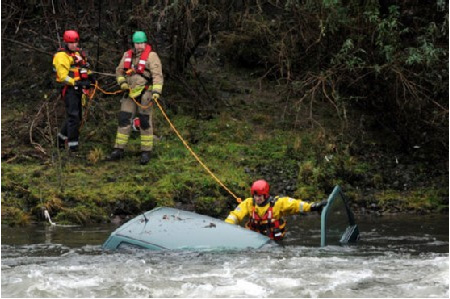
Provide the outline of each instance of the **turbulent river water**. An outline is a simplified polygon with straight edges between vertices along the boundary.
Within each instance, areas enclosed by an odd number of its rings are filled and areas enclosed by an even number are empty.
[[[412,216],[406,215],[375,217],[359,216],[357,220],[361,234],[359,245],[320,247],[320,218],[313,215],[292,217],[288,219],[289,230],[284,246],[272,245],[256,250],[222,252],[210,251],[159,251],[135,250],[116,252],[102,250],[101,245],[116,227],[112,225],[89,227],[52,227],[45,225],[22,228],[1,227],[1,297],[445,297],[449,297],[449,217],[444,215],[426,216]]]

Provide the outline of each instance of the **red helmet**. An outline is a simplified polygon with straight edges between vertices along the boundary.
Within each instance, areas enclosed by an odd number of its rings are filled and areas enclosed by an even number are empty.
[[[79,35],[77,31],[72,30],[68,30],[64,32],[63,38],[64,42],[69,43],[75,43],[79,42]]]
[[[251,195],[254,196],[255,194],[260,195],[264,195],[265,199],[269,197],[269,194],[270,186],[268,182],[264,180],[258,180],[254,182],[251,187]]]

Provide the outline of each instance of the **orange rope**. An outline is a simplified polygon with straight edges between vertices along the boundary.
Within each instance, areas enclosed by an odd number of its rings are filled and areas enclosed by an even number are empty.
[[[95,87],[95,89],[97,89],[101,91],[103,93],[109,95],[115,95],[123,92],[126,90],[120,90],[122,89],[112,92],[108,92],[102,89],[98,84],[98,82],[96,82]],[[147,109],[153,105],[153,103],[151,102],[147,105],[142,105],[141,103],[137,102],[135,98],[130,97],[135,103],[138,106],[145,110],[146,109]],[[131,92],[131,89],[127,90],[130,92]]]
[[[123,92],[123,90],[119,90],[112,92],[105,91],[105,90],[101,88],[98,84],[98,82],[96,82],[95,85],[95,89],[97,89],[101,91],[103,93],[109,95],[115,95]]]

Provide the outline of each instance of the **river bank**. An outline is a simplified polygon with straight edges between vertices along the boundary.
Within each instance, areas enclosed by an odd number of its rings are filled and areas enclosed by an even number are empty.
[[[309,201],[324,200],[336,185],[341,185],[356,214],[373,214],[378,215],[402,213],[424,214],[435,213],[448,213],[448,169],[443,164],[436,164],[436,158],[427,155],[420,147],[404,151],[388,136],[379,136],[377,131],[359,130],[350,118],[346,132],[340,128],[341,121],[331,116],[325,103],[316,117],[322,125],[318,126],[305,119],[294,126],[290,125],[294,116],[287,113],[282,118],[273,110],[283,102],[273,102],[278,93],[270,88],[259,88],[257,79],[244,79],[245,74],[230,70],[224,75],[223,68],[210,68],[209,73],[221,75],[207,83],[211,89],[226,77],[228,81],[239,82],[236,92],[220,86],[216,91],[225,104],[217,112],[206,117],[182,109],[184,105],[178,103],[179,97],[169,80],[167,96],[163,103],[175,127],[216,176],[238,197],[248,197],[251,181],[262,178],[270,181],[272,194],[282,194]],[[45,221],[43,211],[48,210],[53,220],[59,223],[86,224],[125,220],[135,215],[158,206],[172,206],[223,219],[237,204],[235,198],[218,184],[197,162],[174,133],[158,109],[154,108],[156,144],[151,162],[145,166],[139,165],[139,135],[133,131],[124,159],[117,162],[106,161],[105,157],[111,151],[116,129],[116,113],[119,96],[111,97],[100,96],[90,105],[89,115],[81,131],[81,150],[75,154],[57,150],[50,143],[41,150],[31,143],[29,135],[34,119],[40,118],[42,130],[46,130],[47,122],[40,111],[56,107],[54,112],[61,121],[63,114],[55,98],[39,105],[18,105],[14,102],[2,103],[2,224],[25,225],[32,222]],[[20,115],[25,115],[30,120],[17,126],[14,120]],[[58,122],[54,122],[53,129],[56,137]]]
[[[267,99],[259,97],[260,93],[268,94],[268,90],[257,91],[246,96],[247,103],[232,112],[226,109],[207,119],[195,118],[187,114],[168,109],[169,116],[194,150],[225,185],[239,197],[249,197],[249,186],[253,180],[264,178],[270,182],[272,194],[282,194],[310,201],[325,199],[335,185],[340,185],[349,199],[355,213],[361,215],[419,214],[448,213],[448,173],[445,167],[435,165],[418,149],[407,154],[386,145],[387,139],[381,141],[369,136],[377,133],[365,132],[364,141],[358,135],[353,138],[340,134],[333,134],[333,122],[323,118],[323,122],[330,121],[330,127],[287,128],[278,117],[263,110],[248,116],[247,110]],[[139,135],[133,132],[124,160],[116,162],[105,161],[105,157],[111,149],[115,131],[114,106],[100,97],[81,134],[82,149],[75,155],[46,146],[47,156],[40,153],[30,144],[26,132],[30,129],[26,124],[14,130],[11,124],[19,109],[2,105],[2,224],[23,225],[46,220],[42,211],[48,210],[54,222],[88,225],[94,223],[122,222],[139,213],[160,206],[172,206],[223,219],[237,204],[233,196],[219,186],[194,159],[175,135],[162,117],[160,111],[155,110],[156,132],[158,136],[154,154],[149,164],[145,166],[138,165]],[[109,121],[99,127],[97,117],[106,110],[111,110]],[[237,93],[227,100],[235,101],[242,97],[242,93]]]

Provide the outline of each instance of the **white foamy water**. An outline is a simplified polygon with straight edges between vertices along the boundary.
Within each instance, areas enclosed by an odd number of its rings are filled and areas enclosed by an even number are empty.
[[[89,254],[74,252],[51,258],[2,257],[2,297],[9,297],[448,297],[449,281],[449,261],[448,254],[431,253],[416,255],[389,252],[376,255],[370,247],[370,256],[365,256],[363,251],[357,250],[352,254],[338,252],[332,257],[333,251],[294,246],[287,248],[273,248],[254,251],[221,253],[217,252],[162,252],[140,251],[116,253],[106,253],[97,248]],[[2,251],[7,252],[15,249],[3,246]]]
[[[304,223],[300,226],[292,225],[285,247],[272,245],[259,250],[228,252],[178,252],[138,250],[117,252],[103,251],[100,245],[108,235],[108,230],[102,232],[100,237],[94,237],[87,229],[50,231],[41,228],[34,233],[45,235],[46,239],[38,239],[33,243],[27,239],[2,245],[1,276],[1,297],[203,297],[288,297],[449,297],[449,285],[448,225],[446,233],[441,227],[434,231],[422,231],[412,227],[407,232],[403,229],[394,234],[389,228],[396,223],[384,221],[384,226],[361,222],[361,242],[355,247],[329,246],[321,249],[317,245],[305,246],[300,243],[316,244],[317,238],[309,236],[312,230]],[[11,235],[13,231],[6,231],[2,230],[2,237]],[[71,243],[60,242],[65,238],[71,238]],[[85,241],[98,238],[97,244]]]

